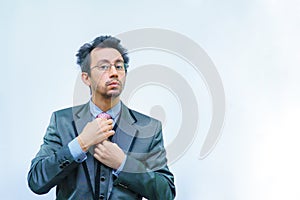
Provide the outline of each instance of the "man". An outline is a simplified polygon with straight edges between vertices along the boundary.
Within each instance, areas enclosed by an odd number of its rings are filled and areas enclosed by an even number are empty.
[[[174,199],[175,195],[174,175],[169,171],[163,141],[161,123],[155,119],[132,110],[125,106],[120,100],[120,95],[124,87],[129,59],[126,50],[121,45],[119,39],[109,36],[99,36],[90,44],[84,44],[79,50],[77,56],[77,62],[80,66],[82,71],[82,80],[91,89],[91,100],[86,104],[61,110],[53,113],[42,144],[38,153],[32,161],[30,170],[28,174],[28,183],[31,190],[38,194],[45,194],[52,188],[56,186],[56,199],[82,199],[86,200],[101,199],[140,199],[144,198],[156,200],[163,200]]]

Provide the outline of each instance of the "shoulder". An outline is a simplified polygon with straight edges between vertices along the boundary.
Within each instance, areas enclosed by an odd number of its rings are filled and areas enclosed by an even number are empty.
[[[152,127],[152,128],[161,126],[161,122],[159,120],[135,110],[128,108],[128,110],[131,116],[135,121],[135,123],[136,125],[141,127],[148,126],[149,128]]]
[[[53,114],[54,115],[57,117],[72,117],[83,109],[87,106],[87,104],[83,104],[81,105],[80,105],[69,107],[54,111]]]
[[[147,115],[135,110],[130,108],[121,101],[122,113],[125,113],[125,116],[128,117],[132,118],[132,119],[137,121],[138,120],[151,120],[158,121],[158,120],[151,117]]]
[[[131,113],[131,115],[135,117],[137,119],[151,120],[158,121],[158,120],[150,116],[135,110],[130,108],[128,108],[130,113]]]

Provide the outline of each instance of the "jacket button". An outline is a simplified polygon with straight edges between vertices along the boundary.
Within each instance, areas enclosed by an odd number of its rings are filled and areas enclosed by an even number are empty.
[[[99,199],[104,199],[104,195],[102,193],[99,197]]]
[[[107,179],[103,176],[100,178],[100,182],[101,180],[102,182],[106,180]]]
[[[69,160],[65,160],[64,163],[65,166],[70,164],[70,161]]]

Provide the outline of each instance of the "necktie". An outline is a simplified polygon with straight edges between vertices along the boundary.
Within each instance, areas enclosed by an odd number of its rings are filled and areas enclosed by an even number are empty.
[[[98,113],[97,118],[107,119],[111,119],[112,117],[107,113],[103,112],[99,114]]]

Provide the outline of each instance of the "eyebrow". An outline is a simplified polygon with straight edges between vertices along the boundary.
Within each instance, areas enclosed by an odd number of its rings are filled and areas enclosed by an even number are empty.
[[[104,63],[104,62],[109,63],[110,63],[110,61],[106,59],[102,59],[98,61],[97,64]],[[118,59],[114,61],[114,63],[119,62],[124,62],[124,60],[120,59]]]

